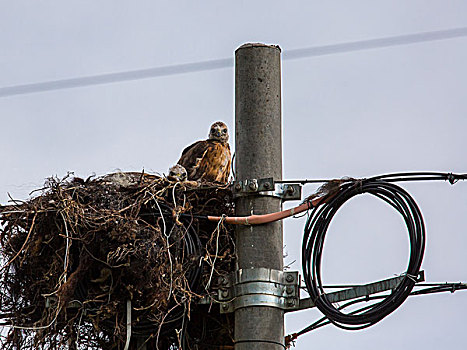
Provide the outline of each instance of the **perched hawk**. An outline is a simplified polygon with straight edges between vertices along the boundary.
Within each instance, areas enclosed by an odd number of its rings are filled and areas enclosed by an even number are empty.
[[[223,122],[216,122],[211,127],[208,139],[196,142],[184,149],[178,163],[186,169],[188,180],[202,180],[212,182],[216,182],[227,183],[230,175],[231,155],[230,148],[228,142],[229,137],[227,127]]]

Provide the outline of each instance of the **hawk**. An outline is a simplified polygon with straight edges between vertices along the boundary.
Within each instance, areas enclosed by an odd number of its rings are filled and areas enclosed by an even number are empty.
[[[189,146],[184,149],[180,158],[177,163],[186,169],[188,180],[197,180],[211,182],[227,183],[230,175],[231,157],[230,147],[228,143],[229,136],[227,127],[225,123],[219,121],[212,124],[207,140],[198,141]]]
[[[177,181],[179,182],[187,180],[187,172],[185,168],[179,164],[177,164],[169,168],[168,180]]]

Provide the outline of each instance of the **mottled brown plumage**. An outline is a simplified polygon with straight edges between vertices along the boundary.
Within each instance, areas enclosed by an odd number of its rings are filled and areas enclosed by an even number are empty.
[[[197,180],[213,182],[227,183],[230,175],[231,155],[230,148],[228,142],[229,137],[226,125],[222,122],[216,122],[211,127],[208,140],[198,141],[184,149],[178,163],[186,169],[189,180]]]

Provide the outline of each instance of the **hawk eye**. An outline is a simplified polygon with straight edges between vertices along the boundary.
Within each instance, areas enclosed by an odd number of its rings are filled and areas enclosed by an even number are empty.
[[[215,133],[215,128],[212,128],[211,131],[211,133]]]
[[[223,129],[222,131],[223,133],[227,133],[227,129]]]

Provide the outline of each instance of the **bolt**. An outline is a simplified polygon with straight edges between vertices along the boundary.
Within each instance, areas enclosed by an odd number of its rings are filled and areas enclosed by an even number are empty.
[[[255,182],[251,182],[249,185],[249,189],[253,191],[256,191],[258,187],[257,183]]]
[[[221,294],[223,298],[227,298],[229,295],[229,291],[227,290],[222,290]]]
[[[291,286],[287,286],[286,291],[287,294],[293,294],[294,290],[295,289]]]
[[[269,189],[271,186],[270,182],[265,182],[263,186],[264,186],[265,189]]]
[[[222,304],[222,308],[225,310],[226,310],[230,307],[229,306],[227,303],[223,303],[225,304]]]
[[[241,183],[236,183],[235,186],[235,190],[239,191],[243,188],[242,187]]]
[[[294,276],[292,274],[288,274],[286,277],[286,281],[290,283],[294,281]]]
[[[288,186],[287,189],[287,193],[289,194],[293,194],[295,191],[293,186]]]
[[[291,307],[295,305],[295,300],[293,299],[291,299],[287,301],[287,305]]]

